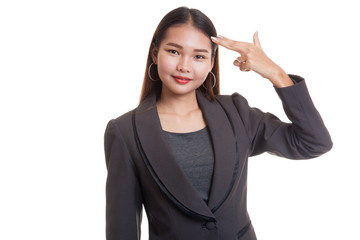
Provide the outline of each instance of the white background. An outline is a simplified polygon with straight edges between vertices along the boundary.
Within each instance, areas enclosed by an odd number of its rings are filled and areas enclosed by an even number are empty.
[[[138,103],[148,49],[152,35],[161,18],[170,10],[183,5],[200,9],[212,19],[219,34],[241,41],[252,41],[252,34],[258,29],[261,44],[267,55],[287,71],[304,77],[317,108],[322,115],[334,141],[334,150],[317,159],[306,161],[295,161],[278,158],[265,154],[249,160],[248,207],[259,240],[283,240],[360,239],[359,154],[359,73],[359,18],[357,1],[318,1],[314,0],[288,1],[234,1],[108,1],[90,0],[34,1],[2,0],[0,4],[0,185],[0,239],[8,240],[19,239],[105,239],[105,190],[106,170],[103,149],[103,134],[108,121],[134,108]],[[238,55],[226,49],[220,49],[221,85],[223,95],[236,91],[245,96],[251,105],[273,113],[287,121],[278,98],[271,84],[254,73],[242,73],[231,64]],[[142,239],[147,239],[147,222],[144,214]]]

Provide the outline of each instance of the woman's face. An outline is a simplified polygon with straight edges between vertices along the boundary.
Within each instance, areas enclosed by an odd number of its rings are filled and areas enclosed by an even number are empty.
[[[190,93],[194,93],[194,90],[201,86],[204,81],[211,70],[213,66],[210,38],[199,30],[189,24],[182,24],[180,25],[172,26],[167,31],[164,38],[160,44],[159,48],[153,59],[157,66],[159,76],[163,84],[162,87],[162,93],[168,93],[178,95],[185,95]]]

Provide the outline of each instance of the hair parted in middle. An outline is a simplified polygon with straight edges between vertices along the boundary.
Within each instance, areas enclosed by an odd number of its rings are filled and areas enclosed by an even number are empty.
[[[209,96],[212,100],[220,93],[219,80],[220,82],[219,73],[219,57],[217,45],[210,40],[210,36],[217,36],[216,30],[211,20],[203,13],[199,10],[186,7],[179,7],[166,14],[160,22],[155,31],[151,42],[148,54],[144,77],[140,100],[140,104],[150,93],[155,92],[158,98],[160,96],[161,92],[162,83],[159,78],[156,67],[149,68],[151,64],[155,65],[153,62],[151,54],[152,54],[154,48],[159,48],[160,45],[165,36],[168,29],[174,25],[185,24],[189,23],[209,37],[209,41],[211,42],[212,50],[211,56],[214,62],[212,72],[216,78],[216,81],[211,74],[209,74],[203,84],[199,88],[199,90]],[[151,75],[154,80],[149,79]]]

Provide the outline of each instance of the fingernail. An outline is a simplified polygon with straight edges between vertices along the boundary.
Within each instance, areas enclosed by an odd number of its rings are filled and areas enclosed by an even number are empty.
[[[217,41],[218,39],[216,37],[212,36],[210,37],[213,41]]]
[[[221,35],[217,35],[218,38],[223,38],[223,36]]]

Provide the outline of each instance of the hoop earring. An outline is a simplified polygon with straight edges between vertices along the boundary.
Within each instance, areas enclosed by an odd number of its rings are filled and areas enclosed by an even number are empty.
[[[209,73],[211,73],[213,77],[214,81],[212,88],[213,89],[215,87],[216,83],[216,77],[214,73],[210,71]],[[204,86],[204,82],[202,85],[206,90],[206,87]]]
[[[152,66],[154,63],[151,63],[149,66],[148,71],[148,75],[151,81],[155,82],[159,80],[154,80],[151,76],[150,70]]]

